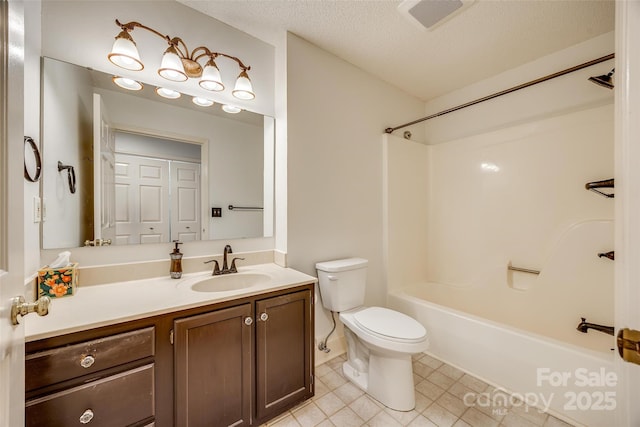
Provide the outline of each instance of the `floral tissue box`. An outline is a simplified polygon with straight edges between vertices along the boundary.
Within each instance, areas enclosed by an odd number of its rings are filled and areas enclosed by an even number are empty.
[[[45,267],[38,271],[38,297],[45,296],[56,298],[72,295],[74,294],[77,287],[77,279],[78,273],[77,269],[78,263],[73,263],[66,267],[54,268]]]

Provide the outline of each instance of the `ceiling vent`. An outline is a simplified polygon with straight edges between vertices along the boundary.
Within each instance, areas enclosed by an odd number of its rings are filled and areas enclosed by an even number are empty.
[[[424,30],[432,30],[444,23],[470,6],[476,0],[404,0],[397,8],[403,16],[415,25]]]

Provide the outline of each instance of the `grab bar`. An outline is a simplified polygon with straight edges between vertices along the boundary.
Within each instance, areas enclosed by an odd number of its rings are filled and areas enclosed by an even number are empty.
[[[242,207],[230,205],[228,207],[229,210],[246,210],[250,211],[257,210],[263,210],[263,207]]]
[[[614,179],[606,179],[608,180],[595,181],[586,183],[585,186],[586,189],[592,191],[601,195],[608,198],[613,198],[615,194],[611,193],[605,193],[597,189],[602,188],[614,188]]]
[[[525,268],[515,267],[510,264],[507,266],[507,270],[513,271],[526,273],[538,275],[540,274],[540,271],[538,270],[529,269]]]

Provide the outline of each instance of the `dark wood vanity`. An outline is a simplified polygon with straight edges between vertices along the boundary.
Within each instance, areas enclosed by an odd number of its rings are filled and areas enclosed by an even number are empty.
[[[26,343],[26,426],[48,427],[84,425],[117,427],[122,426],[192,427],[197,426],[259,425],[314,395],[313,376],[314,284],[310,283],[290,288],[84,331],[34,341]]]

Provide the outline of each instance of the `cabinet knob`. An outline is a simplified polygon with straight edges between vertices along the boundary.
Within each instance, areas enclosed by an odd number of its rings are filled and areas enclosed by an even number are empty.
[[[81,359],[80,364],[83,368],[88,368],[92,366],[95,362],[95,358],[89,354]]]
[[[88,409],[84,411],[84,413],[80,416],[79,420],[81,424],[87,424],[93,420],[94,414],[92,410],[90,409]]]
[[[244,323],[248,326],[252,324],[253,323],[253,319],[251,317],[247,317],[244,319]]]
[[[260,315],[259,320],[262,321],[267,321],[269,316],[268,315],[266,312],[264,312]]]

